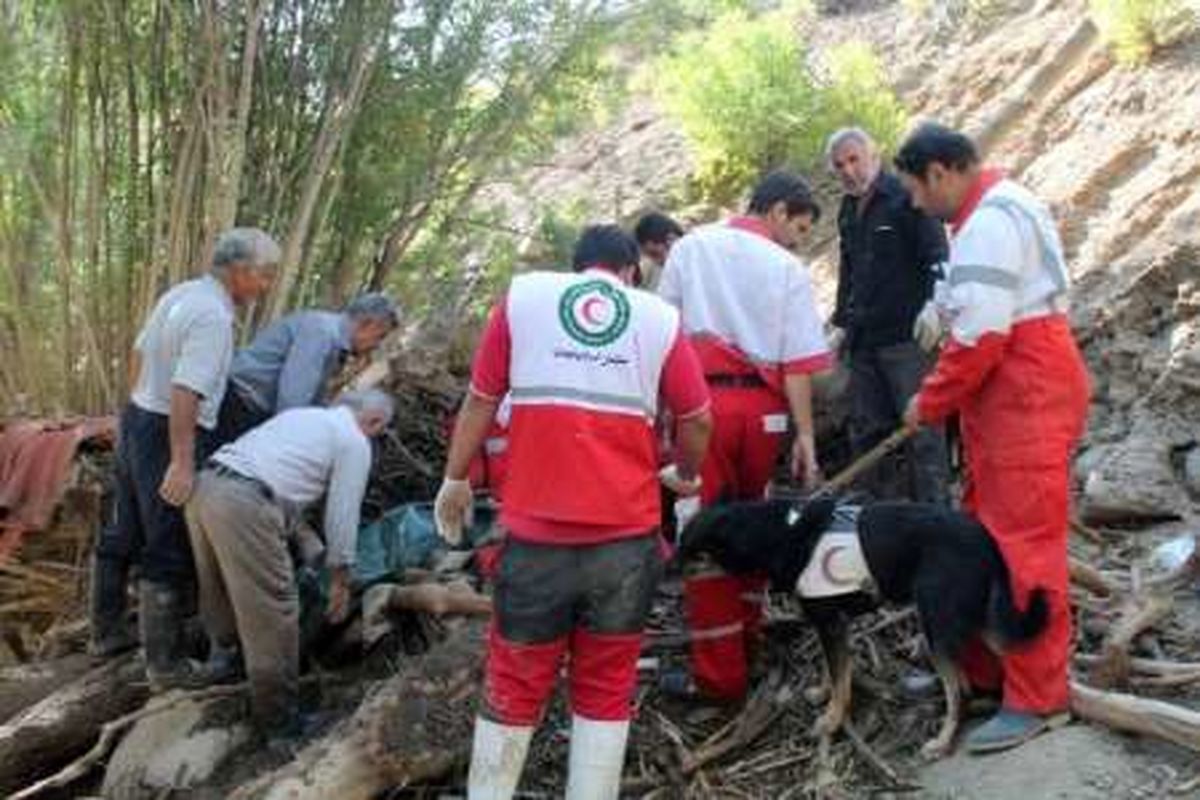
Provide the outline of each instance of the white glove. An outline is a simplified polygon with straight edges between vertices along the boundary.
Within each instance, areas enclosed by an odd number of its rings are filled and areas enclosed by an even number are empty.
[[[945,333],[940,313],[935,302],[931,300],[927,302],[916,318],[913,327],[913,337],[922,349],[928,352],[934,351],[940,344]]]
[[[460,544],[464,529],[472,524],[474,499],[469,480],[458,480],[445,478],[437,494],[434,506],[434,516],[437,532],[444,541],[453,546]]]
[[[659,471],[660,482],[668,489],[680,497],[689,497],[698,493],[702,484],[701,476],[697,475],[690,480],[686,480],[680,476],[678,466],[674,464],[670,464]]]
[[[674,504],[674,511],[676,522],[676,546],[680,543],[682,533],[687,524],[698,514],[701,509],[700,498],[695,495],[679,498]]]

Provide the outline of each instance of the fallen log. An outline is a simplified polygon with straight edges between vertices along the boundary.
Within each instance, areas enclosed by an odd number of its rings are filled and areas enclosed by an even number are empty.
[[[96,766],[107,757],[120,736],[131,726],[141,720],[158,715],[184,703],[199,705],[207,701],[231,697],[247,690],[246,683],[232,686],[219,686],[192,692],[174,692],[153,699],[141,708],[108,721],[102,726],[98,739],[88,751],[55,773],[31,785],[12,795],[9,800],[30,800],[50,790],[63,788],[84,777]]]
[[[1200,713],[1186,708],[1161,701],[1123,693],[1104,691],[1073,681],[1071,685],[1071,710],[1078,718],[1122,731],[1166,740],[1196,752],[1200,752]]]
[[[369,697],[352,717],[334,727],[329,733],[302,750],[292,762],[237,789],[230,797],[234,800],[369,800],[385,790],[437,779],[467,761],[473,723],[473,697],[481,681],[484,647],[484,624],[475,620],[461,620],[447,626],[447,637],[423,655],[405,661],[402,669]]]
[[[24,785],[48,773],[88,749],[106,722],[121,715],[142,704],[149,696],[141,663],[133,653],[92,670],[18,714],[0,727],[0,795],[7,796]]]

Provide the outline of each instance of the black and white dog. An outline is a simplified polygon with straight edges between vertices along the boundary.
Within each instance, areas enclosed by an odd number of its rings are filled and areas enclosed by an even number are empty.
[[[707,555],[729,574],[767,573],[775,591],[795,591],[819,636],[831,682],[830,702],[817,724],[817,734],[828,735],[839,729],[848,715],[851,693],[851,665],[848,630],[851,618],[876,608],[880,603],[915,604],[931,656],[945,692],[946,714],[938,734],[922,748],[926,756],[935,757],[949,753],[959,722],[962,691],[956,661],[964,646],[977,635],[993,650],[1032,639],[1044,629],[1048,614],[1045,593],[1035,589],[1024,612],[1016,609],[1010,588],[1008,569],[992,537],[979,522],[960,512],[934,505],[886,502],[857,507],[839,505],[834,497],[820,497],[799,505],[791,501],[772,500],[715,506],[698,514],[683,531],[681,553],[684,559]]]

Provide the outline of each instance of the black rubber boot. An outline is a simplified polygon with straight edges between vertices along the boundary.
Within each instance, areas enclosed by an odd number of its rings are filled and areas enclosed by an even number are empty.
[[[90,616],[91,638],[89,653],[100,658],[107,658],[135,648],[138,641],[127,620],[127,587],[129,567],[126,562],[111,558],[93,557],[91,577]]]
[[[184,605],[178,591],[172,586],[142,580],[139,585],[140,608],[139,613],[139,627],[145,655],[147,677],[152,693],[158,693],[177,688],[192,689],[206,684],[203,674],[186,656],[184,649]]]

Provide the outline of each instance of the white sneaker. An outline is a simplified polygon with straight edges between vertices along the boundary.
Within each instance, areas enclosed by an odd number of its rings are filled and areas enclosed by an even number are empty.
[[[566,800],[618,800],[625,752],[629,728],[629,721],[597,721],[575,715],[573,719],[570,748],[568,781],[565,796]]]
[[[471,760],[468,777],[468,800],[510,800],[514,795],[526,758],[534,728],[527,726],[507,726],[478,717],[475,724]]]

